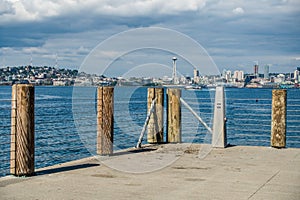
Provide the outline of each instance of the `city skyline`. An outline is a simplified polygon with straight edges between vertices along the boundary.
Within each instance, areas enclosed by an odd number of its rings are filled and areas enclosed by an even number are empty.
[[[260,66],[269,65],[270,72],[289,72],[300,65],[300,31],[298,19],[300,15],[300,2],[293,0],[255,1],[234,1],[226,2],[218,0],[207,1],[203,0],[188,0],[183,2],[173,1],[128,1],[124,2],[116,1],[79,1],[75,2],[70,0],[61,2],[33,0],[29,3],[25,1],[5,0],[0,3],[0,56],[1,67],[6,66],[32,65],[37,66],[57,66],[78,69],[86,57],[97,45],[113,35],[136,28],[147,27],[159,27],[171,29],[187,35],[201,45],[211,57],[221,72],[223,69],[242,70],[248,73],[252,71],[253,64],[257,61]],[[144,65],[155,60],[158,64],[170,66],[170,57],[177,56],[170,52],[162,54],[154,54],[147,61],[148,51],[139,51],[121,58],[128,62],[135,62],[135,59],[144,58]],[[103,59],[109,59],[116,55],[117,51],[102,51],[101,55]],[[186,64],[178,59],[178,69]],[[152,41],[156,38],[146,38]],[[116,73],[120,70],[116,68]]]
[[[215,87],[219,85],[222,85],[226,87],[234,87],[241,88],[245,87],[252,88],[299,88],[300,76],[299,77],[300,70],[300,66],[292,73],[281,74],[271,73],[268,72],[268,66],[264,66],[264,73],[262,74],[258,73],[258,65],[255,63],[253,73],[246,74],[241,70],[230,71],[224,69],[220,75],[201,76],[198,69],[193,69],[193,76],[183,76],[177,73],[176,72],[176,66],[175,62],[177,58],[173,56],[173,69],[172,76],[154,77],[155,76],[145,77],[135,77],[131,76],[123,77],[109,77],[102,74],[89,74],[84,72],[80,72],[77,70],[65,69],[49,66],[40,67],[32,66],[24,66],[0,68],[0,85],[12,85],[16,83],[30,83],[36,85],[38,85],[71,86],[69,85],[82,86],[102,85],[135,86],[148,86],[177,85],[183,87],[187,87],[187,89],[197,87],[197,89],[204,87]]]
[[[187,77],[208,76],[201,74],[200,70],[196,68],[192,68],[192,70],[185,74],[180,73],[176,69],[176,64],[178,60],[177,57],[172,57],[172,62],[169,66],[156,63],[148,63],[144,65],[156,65],[161,68],[165,68],[167,69],[158,75],[153,73],[149,77],[147,73],[143,74],[144,69],[138,70],[133,72],[129,71],[127,73],[121,74],[110,75],[105,73],[92,73],[99,76],[116,77],[132,78],[147,77],[157,78],[168,77],[172,79],[173,82],[177,77],[177,79],[181,76]],[[271,74],[291,74],[296,72],[297,70],[300,74],[300,66],[295,67],[292,71],[282,72],[270,72],[270,65],[267,64],[263,66],[257,65],[259,64],[254,64],[250,69],[252,70],[245,71],[241,69],[235,69],[225,68],[219,73],[215,74],[211,74],[211,76],[221,76],[228,72],[232,73],[232,76],[241,77],[245,75],[253,75],[257,76],[262,75],[264,78],[269,79]],[[80,71],[76,68],[60,67],[56,65],[52,65],[36,66],[30,64],[28,65],[10,66],[6,66],[0,67],[1,70],[5,69],[22,68],[51,68],[59,70],[74,70],[85,73],[90,74],[85,71]],[[106,70],[108,71],[103,72],[110,72],[110,70]],[[137,66],[141,68],[144,66]]]

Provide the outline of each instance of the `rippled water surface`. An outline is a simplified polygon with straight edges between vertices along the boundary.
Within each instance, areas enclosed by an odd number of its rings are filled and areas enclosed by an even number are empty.
[[[39,168],[90,156],[96,152],[97,119],[96,114],[96,88],[77,88],[73,92],[73,87],[41,87],[35,87],[35,167]],[[242,89],[226,88],[226,110],[228,142],[233,145],[269,146],[271,129],[271,105],[272,89]],[[145,121],[147,109],[147,87],[116,87],[114,97],[114,151],[135,146]],[[9,173],[10,131],[11,87],[3,86],[0,89],[0,177]],[[210,89],[194,90],[182,90],[182,97],[198,114],[204,120],[208,126],[212,127],[213,116],[214,90]],[[288,93],[287,114],[287,147],[300,147],[300,130],[298,126],[300,122],[300,89],[289,89]],[[211,143],[211,136],[207,131],[182,104],[182,134],[183,142]]]

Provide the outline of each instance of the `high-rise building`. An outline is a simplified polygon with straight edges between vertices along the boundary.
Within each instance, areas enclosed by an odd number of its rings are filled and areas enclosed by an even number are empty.
[[[244,80],[244,71],[240,71],[238,79],[242,81]]]
[[[294,73],[294,77],[295,83],[298,83],[300,77],[299,74],[300,72],[297,70],[295,70]]]
[[[229,82],[231,78],[232,77],[231,72],[229,69],[227,72],[226,70],[225,77],[226,81]]]
[[[237,71],[234,71],[233,76],[234,79],[238,79],[238,77],[239,71],[235,70]]]
[[[194,79],[194,83],[199,83],[200,78],[199,77],[199,71],[197,69],[194,69],[193,73],[194,71],[194,76],[193,81]]]
[[[196,69],[194,69],[194,78],[199,77],[199,71]]]
[[[227,70],[225,69],[223,69],[222,74],[222,78],[226,78],[226,76]]]
[[[270,78],[269,75],[269,65],[265,65],[264,68],[264,77],[265,79],[269,79]]]
[[[258,76],[258,69],[259,67],[256,63],[254,66],[254,74],[257,78]]]
[[[234,73],[233,78],[238,81],[243,81],[244,77],[244,72],[243,71],[239,71],[238,70],[234,71]]]

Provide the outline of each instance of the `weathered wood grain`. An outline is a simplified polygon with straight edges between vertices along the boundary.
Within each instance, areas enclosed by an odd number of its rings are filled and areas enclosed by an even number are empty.
[[[271,146],[273,147],[280,148],[284,148],[286,145],[286,111],[287,95],[287,91],[285,90],[273,90],[272,93],[272,112],[271,133]]]

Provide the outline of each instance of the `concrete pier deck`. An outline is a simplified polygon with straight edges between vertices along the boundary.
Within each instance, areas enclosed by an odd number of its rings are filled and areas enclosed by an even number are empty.
[[[235,146],[224,149],[211,149],[209,145],[191,144],[165,144],[158,146],[149,146],[140,151],[128,153],[124,152],[108,157],[89,158],[50,167],[37,170],[37,175],[32,177],[17,177],[9,176],[0,178],[0,199],[120,199],[247,199],[267,199],[300,200],[300,149],[277,149],[266,147]]]

